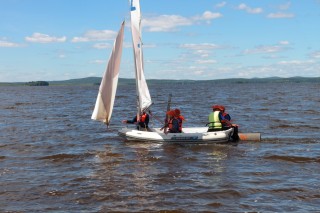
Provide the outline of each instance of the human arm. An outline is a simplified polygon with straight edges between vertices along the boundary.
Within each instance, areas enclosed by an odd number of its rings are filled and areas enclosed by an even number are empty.
[[[147,114],[146,118],[144,123],[148,126],[149,120],[149,115]]]
[[[136,116],[131,120],[123,120],[122,123],[133,124],[135,124],[137,121],[137,116]]]
[[[231,119],[229,115],[227,114],[226,118],[220,111],[219,115],[219,119],[221,123],[225,126],[229,126],[230,127],[232,125],[229,119]]]
[[[225,114],[224,117],[226,119],[229,121],[231,121],[231,116],[229,114]]]

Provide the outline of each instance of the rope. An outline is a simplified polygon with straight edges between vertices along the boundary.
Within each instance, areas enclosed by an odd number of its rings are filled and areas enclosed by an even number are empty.
[[[153,118],[159,122],[163,125],[164,125],[164,123],[161,119],[156,116],[152,114],[152,113],[149,109],[149,113],[151,117],[152,118]]]

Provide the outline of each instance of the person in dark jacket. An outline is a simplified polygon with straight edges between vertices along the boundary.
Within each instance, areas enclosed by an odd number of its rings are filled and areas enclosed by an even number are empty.
[[[136,116],[131,120],[123,120],[122,123],[132,124],[136,124],[137,125],[137,129],[140,130],[144,130],[148,131],[149,127],[148,128],[149,120],[149,115],[145,112],[144,112],[140,115],[139,122],[137,120],[137,116]]]
[[[231,121],[231,116],[225,111],[225,107],[221,105],[221,107],[220,105],[222,112],[221,110],[222,114],[222,115],[226,121],[226,122],[221,124],[223,124],[223,129],[226,129],[233,128],[234,131],[232,136],[231,137],[233,141],[238,141],[240,139],[238,133],[238,125],[236,124],[232,124]]]

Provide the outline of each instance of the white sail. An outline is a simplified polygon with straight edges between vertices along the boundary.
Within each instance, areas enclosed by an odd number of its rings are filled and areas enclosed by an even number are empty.
[[[148,108],[149,108],[152,103],[151,98],[149,91],[144,74],[143,53],[142,47],[141,30],[141,19],[140,4],[139,0],[129,0],[130,4],[131,16],[131,25],[133,45],[134,55],[135,66],[136,82],[136,86],[138,101],[138,112],[140,113]]]
[[[115,41],[111,55],[109,59],[107,67],[102,79],[99,90],[94,110],[91,118],[94,120],[98,120],[104,122],[109,126],[113,108],[116,92],[118,81],[120,64],[122,52],[123,39],[124,35],[124,22],[123,22],[120,29]]]

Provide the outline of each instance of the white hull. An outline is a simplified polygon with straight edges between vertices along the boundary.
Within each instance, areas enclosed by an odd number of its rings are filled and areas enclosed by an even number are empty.
[[[166,134],[158,128],[151,128],[152,131],[140,131],[136,129],[130,128],[123,128],[118,131],[118,134],[124,138],[129,141],[161,142],[176,143],[189,143],[204,144],[219,143],[228,142],[233,132],[232,128],[227,130],[221,131],[211,132],[207,132],[208,128],[206,127],[195,127],[191,128],[183,128],[183,133],[170,133]]]

